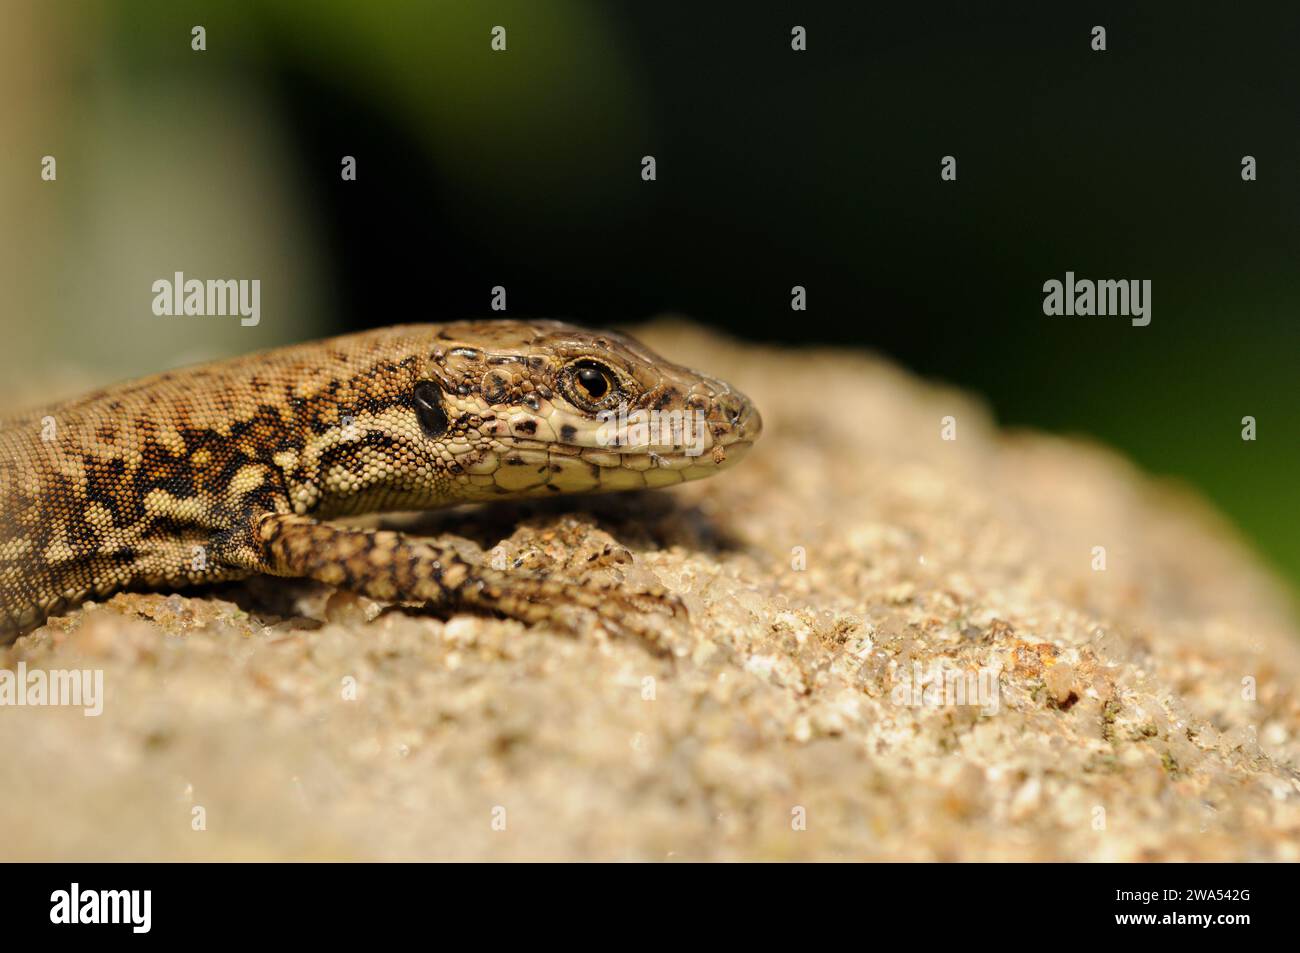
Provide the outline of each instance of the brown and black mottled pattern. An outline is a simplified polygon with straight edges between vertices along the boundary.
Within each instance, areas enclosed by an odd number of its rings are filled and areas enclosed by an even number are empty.
[[[126,588],[168,588],[240,578],[253,573],[306,577],[394,601],[424,601],[496,611],[523,620],[567,623],[573,611],[594,613],[610,627],[649,632],[641,618],[676,611],[676,601],[663,591],[639,594],[590,588],[536,575],[502,572],[471,564],[438,541],[339,527],[321,521],[343,515],[561,492],[586,492],[666,485],[707,475],[737,460],[762,429],[751,402],[724,383],[667,362],[628,337],[549,322],[484,321],[388,328],[170,372],[0,422],[0,640],[8,640],[79,602]],[[700,412],[705,422],[698,445],[656,437],[633,445],[603,431],[601,414],[622,404],[627,411]],[[597,367],[596,394],[581,381]]]

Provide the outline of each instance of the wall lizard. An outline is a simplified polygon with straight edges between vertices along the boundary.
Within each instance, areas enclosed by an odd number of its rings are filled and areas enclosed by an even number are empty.
[[[0,644],[83,602],[129,588],[164,589],[243,578],[255,573],[308,578],[387,601],[434,602],[451,608],[493,611],[527,622],[565,623],[577,611],[615,631],[652,631],[655,616],[680,616],[681,603],[665,589],[634,593],[477,564],[434,539],[334,525],[333,517],[534,496],[663,486],[712,474],[736,461],[760,434],[761,419],[749,399],[722,382],[668,362],[629,337],[551,322],[498,320],[384,328],[168,372],[0,421]],[[633,423],[636,411],[705,422],[702,433],[611,433],[609,415],[621,408]]]

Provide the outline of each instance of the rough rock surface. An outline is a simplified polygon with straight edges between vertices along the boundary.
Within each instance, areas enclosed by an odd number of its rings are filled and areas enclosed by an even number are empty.
[[[742,347],[680,324],[655,324],[642,335],[664,353],[734,381],[760,404],[767,430],[749,459],[718,478],[662,492],[418,516],[419,531],[456,533],[490,560],[605,574],[633,587],[655,576],[685,597],[692,624],[669,639],[670,657],[595,629],[577,638],[497,619],[387,607],[316,587],[262,579],[201,594],[121,595],[54,621],[1,653],[4,667],[102,669],[107,700],[101,717],[55,708],[0,708],[1,856],[12,858],[1090,859],[1095,860],[1300,859],[1300,639],[1277,587],[1216,517],[1178,487],[1154,482],[1102,448],[1039,435],[999,433],[978,403],[865,356]],[[955,440],[942,440],[943,417],[955,418]],[[915,676],[941,675],[927,694]]]

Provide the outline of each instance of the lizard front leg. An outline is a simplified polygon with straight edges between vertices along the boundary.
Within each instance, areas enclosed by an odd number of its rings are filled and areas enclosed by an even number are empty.
[[[446,607],[493,611],[529,623],[552,623],[569,630],[577,630],[580,617],[594,615],[608,631],[638,635],[662,645],[665,627],[686,614],[678,598],[663,589],[642,593],[630,593],[613,586],[585,585],[531,573],[504,572],[470,562],[452,548],[401,533],[340,527],[295,514],[258,514],[251,519],[246,545],[226,550],[224,558],[247,569],[280,576],[308,578],[389,602],[429,602]]]

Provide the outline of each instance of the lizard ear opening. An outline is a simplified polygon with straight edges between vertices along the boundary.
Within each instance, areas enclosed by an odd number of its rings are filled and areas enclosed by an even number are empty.
[[[413,392],[413,405],[422,429],[427,436],[436,438],[444,434],[450,424],[443,402],[443,396],[440,389],[433,381],[421,380],[415,384]]]

